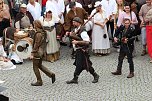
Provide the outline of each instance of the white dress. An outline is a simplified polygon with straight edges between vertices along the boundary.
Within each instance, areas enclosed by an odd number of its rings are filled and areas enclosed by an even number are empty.
[[[4,59],[2,58],[7,56],[2,45],[0,45],[0,70],[6,70],[15,69],[17,67],[9,60],[8,62],[4,62],[3,60]]]
[[[48,39],[47,48],[47,54],[51,54],[55,53],[59,51],[59,45],[56,38],[56,32],[55,27],[51,32],[46,30],[47,34],[47,41]],[[56,17],[53,16],[51,21],[47,21],[42,18],[44,17],[42,17],[39,19],[43,26],[48,27],[55,26],[55,22],[59,21],[60,19]]]
[[[109,37],[107,31],[106,25],[105,24],[104,28],[100,28],[102,27],[96,24],[93,25],[92,36],[92,49],[94,53],[98,53],[105,54],[110,53],[110,46]],[[103,23],[104,23],[105,19],[107,18],[105,13],[103,12],[102,14],[100,13],[95,14],[94,17],[94,23],[98,22]],[[104,34],[106,34],[106,38],[104,38]]]
[[[62,20],[60,20],[63,25],[64,21],[64,17],[63,14],[65,10],[65,7],[64,0],[56,0],[55,4],[56,2],[57,13],[59,16],[62,12],[62,16],[59,18]]]

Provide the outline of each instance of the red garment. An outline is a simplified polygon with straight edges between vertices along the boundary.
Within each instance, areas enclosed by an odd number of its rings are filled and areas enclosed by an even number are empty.
[[[147,45],[148,53],[152,59],[152,26],[146,26],[146,31]]]
[[[42,7],[46,5],[47,0],[42,0]]]

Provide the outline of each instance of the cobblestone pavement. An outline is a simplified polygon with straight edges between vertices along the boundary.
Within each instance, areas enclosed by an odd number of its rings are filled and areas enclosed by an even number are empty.
[[[40,87],[31,87],[30,83],[35,81],[36,79],[32,69],[32,62],[27,59],[23,65],[17,65],[17,68],[14,70],[4,71],[0,71],[0,79],[6,82],[0,85],[9,88],[2,93],[10,98],[10,101],[152,101],[152,64],[149,63],[149,55],[144,56],[140,56],[141,51],[141,47],[140,42],[136,42],[136,57],[134,57],[135,71],[135,77],[130,79],[126,78],[129,72],[128,64],[126,58],[124,61],[123,68],[121,76],[113,76],[110,72],[116,70],[118,54],[114,48],[111,49],[111,54],[107,56],[99,57],[93,56],[91,53],[91,60],[96,71],[100,76],[99,82],[95,84],[91,83],[93,79],[92,75],[91,75],[84,70],[79,77],[79,84],[74,84],[68,85],[64,82],[73,78],[73,74],[75,67],[72,65],[74,60],[71,59],[70,55],[71,51],[69,47],[61,47],[61,56],[59,60],[53,63],[43,61],[43,64],[56,74],[56,82],[53,84],[51,84],[51,79],[46,76],[46,75],[41,72],[44,85]]]

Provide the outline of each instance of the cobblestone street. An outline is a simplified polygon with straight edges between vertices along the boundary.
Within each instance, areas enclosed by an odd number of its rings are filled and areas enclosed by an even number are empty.
[[[31,61],[27,60],[25,62],[23,65],[17,65],[17,69],[6,71],[0,71],[0,79],[5,81],[1,86],[7,87],[8,89],[1,93],[10,98],[10,101],[152,101],[152,64],[148,62],[151,60],[148,55],[144,56],[140,56],[142,49],[140,43],[142,42],[136,42],[136,57],[134,57],[135,73],[135,77],[128,79],[127,76],[129,72],[129,69],[127,60],[125,58],[122,70],[122,75],[118,76],[112,76],[111,72],[116,70],[118,54],[114,48],[111,49],[111,53],[107,56],[97,57],[91,54],[90,58],[93,63],[93,66],[98,74],[100,75],[99,82],[95,84],[92,83],[93,78],[90,74],[85,71],[83,71],[79,77],[79,84],[74,84],[68,85],[65,81],[73,79],[73,74],[75,67],[73,64],[74,60],[70,58],[71,50],[69,47],[65,46],[61,47],[61,56],[59,60],[53,63],[48,62],[44,61],[43,64],[56,74],[56,81],[53,85],[51,82],[51,79],[41,72],[42,77],[43,81],[43,85],[39,87],[34,87],[29,84],[36,80],[33,70]]]

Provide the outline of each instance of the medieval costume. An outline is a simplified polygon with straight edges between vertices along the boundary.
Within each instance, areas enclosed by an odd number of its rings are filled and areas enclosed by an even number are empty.
[[[40,21],[39,20],[35,20],[34,23],[34,27],[35,25],[36,32],[34,36],[33,45],[32,55],[33,57],[33,69],[36,76],[37,80],[35,83],[31,83],[32,86],[42,86],[43,83],[42,80],[39,69],[43,72],[49,77],[52,78],[52,83],[56,82],[55,81],[55,74],[50,71],[45,67],[42,65],[42,60],[46,52],[46,43],[47,45],[46,40],[47,35],[45,31],[44,31]]]
[[[95,53],[97,55],[102,55],[109,54],[110,52],[110,46],[109,37],[107,31],[107,27],[105,25],[108,20],[107,16],[106,15],[104,10],[102,9],[100,4],[95,6],[98,7],[95,9],[99,9],[99,12],[94,15],[94,23],[92,33],[92,47],[93,53]],[[101,26],[103,23],[103,27]]]
[[[71,31],[73,18],[75,17],[79,17],[83,22],[85,18],[86,20],[88,17],[88,13],[82,8],[76,7],[76,6],[75,2],[71,2],[69,5],[69,9],[70,8],[72,9],[66,14],[65,18],[65,22],[64,27],[65,31]],[[72,10],[73,9],[75,10]]]
[[[19,29],[23,29],[32,27],[33,26],[33,22],[34,20],[30,12],[29,11],[25,11],[25,13],[22,11],[21,11],[16,15],[15,22],[15,27]],[[23,9],[27,10],[26,9],[26,4],[22,4],[20,8]]]
[[[75,2],[76,6],[76,7],[83,8],[81,3]],[[66,6],[66,13],[68,13],[70,11],[69,4]]]
[[[102,6],[106,12],[107,17],[108,15],[108,20],[106,24],[107,26],[107,32],[109,29],[109,25],[111,29],[111,30],[110,34],[111,32],[111,38],[113,39],[114,25],[114,18],[117,12],[117,5],[116,0],[103,0],[101,1],[102,5]]]
[[[88,19],[88,13],[82,8],[76,7],[76,3],[74,2],[70,2],[69,6],[70,10],[66,15],[65,18],[64,30],[67,32],[68,32],[72,31],[74,27],[72,23],[74,17],[79,17],[82,21],[84,24],[84,20],[87,19]],[[73,49],[71,56],[72,54],[72,59],[76,58],[75,57],[75,53]],[[72,45],[70,42],[70,47],[72,47]],[[70,40],[71,42],[71,39]]]
[[[23,59],[20,57],[18,55],[15,51],[15,47],[14,44],[11,44],[9,48],[9,53],[8,57],[14,65],[17,64],[22,64],[23,63]]]
[[[64,16],[63,16],[65,9],[64,0],[48,0],[46,3],[46,10],[50,10],[54,16],[61,18],[60,19],[60,24],[57,20],[55,23],[57,23],[55,25],[57,37],[57,38],[60,42],[62,46],[63,45],[62,42],[63,44],[62,39],[62,38],[65,32],[64,31],[63,25],[64,21]]]
[[[78,2],[83,5],[81,6],[89,13],[87,14],[91,14],[91,12],[94,8],[94,6],[95,2],[99,1],[103,1],[101,0],[75,0]]]
[[[89,58],[88,49],[90,40],[88,35],[85,29],[83,28],[85,27],[81,27],[82,21],[79,17],[75,17],[73,20],[73,23],[79,23],[79,25],[75,25],[76,27],[75,32],[77,32],[77,30],[79,30],[78,33],[76,33],[76,35],[71,33],[70,36],[73,40],[72,42],[76,51],[76,55],[74,64],[76,67],[74,74],[74,78],[72,80],[65,82],[68,84],[74,83],[77,84],[78,82],[78,77],[83,70],[89,71],[93,76],[94,78],[95,79],[91,82],[93,83],[97,83],[99,78],[99,75],[97,74],[92,66],[92,63]]]
[[[0,37],[0,70],[7,70],[14,69],[17,67],[14,65],[13,64],[8,58],[7,60],[7,56],[4,50],[2,43],[2,39]]]
[[[46,49],[46,54],[47,52],[46,59],[48,61],[53,62],[59,59],[60,54],[59,49],[59,44],[56,38],[56,37],[55,22],[59,22],[60,19],[59,18],[52,15],[52,19],[51,17],[50,20],[45,20],[47,19],[47,15],[46,13],[46,18],[41,17],[40,20],[40,21],[42,24],[44,28],[44,29],[47,33],[47,41],[48,41]],[[49,11],[51,10],[47,11],[47,14]]]

